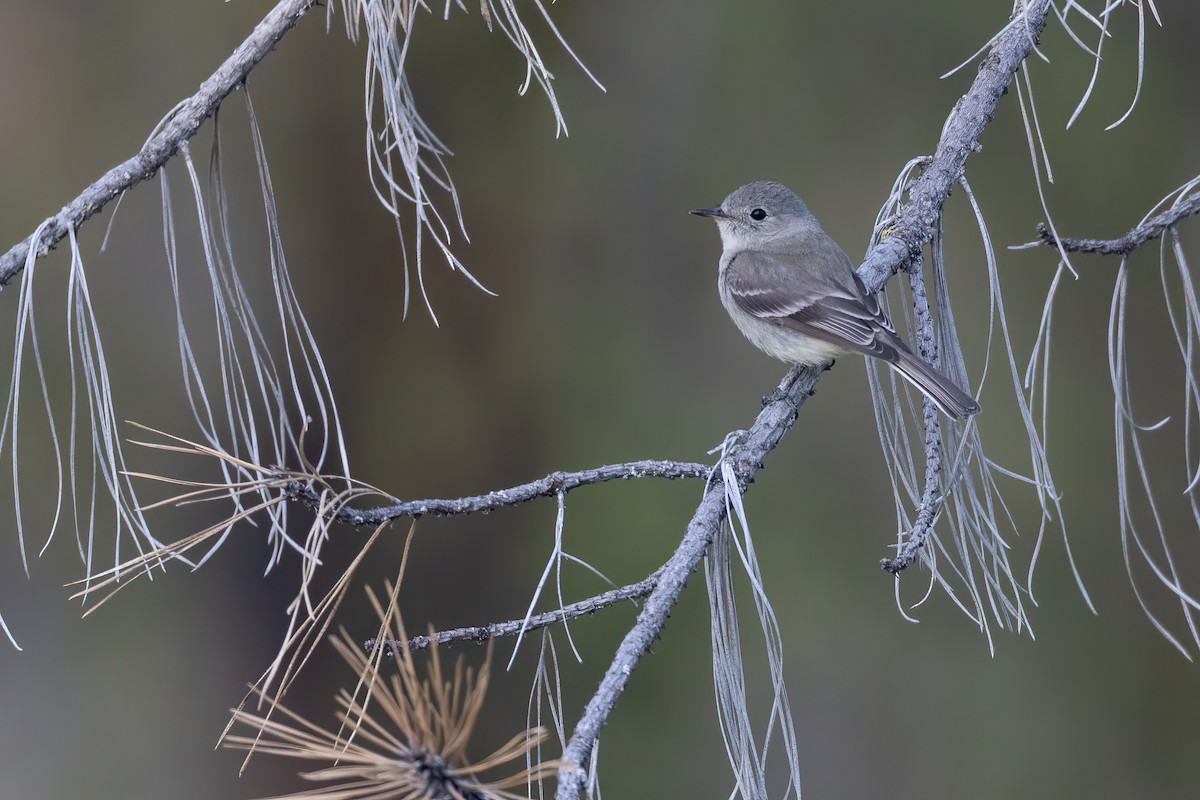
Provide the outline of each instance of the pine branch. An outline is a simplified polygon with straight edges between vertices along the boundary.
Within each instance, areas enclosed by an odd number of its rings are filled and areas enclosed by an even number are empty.
[[[1032,50],[1045,25],[1048,2],[1044,0],[1027,0],[1014,19],[1024,13],[1024,24],[1010,24],[997,37],[996,42],[980,64],[976,77],[966,94],[959,99],[946,122],[935,153],[909,191],[909,202],[898,211],[885,239],[873,246],[857,271],[870,290],[878,291],[894,273],[905,266],[931,239],[945,201],[955,184],[962,178],[966,161],[970,154],[981,150],[980,139],[1017,69]]]
[[[1200,213],[1200,192],[1197,192],[1159,214],[1135,227],[1120,237],[1108,240],[1065,237],[1056,237],[1043,222],[1036,226],[1039,238],[1036,244],[1054,246],[1068,252],[1096,253],[1103,255],[1128,255],[1146,243],[1159,237],[1184,218]]]
[[[725,452],[738,486],[725,488],[722,475],[702,465],[683,465],[678,477],[710,476],[707,488],[676,551],[657,573],[636,586],[649,590],[642,610],[619,646],[613,660],[579,720],[564,751],[557,795],[558,800],[576,800],[585,783],[586,765],[600,731],[643,654],[662,633],[669,613],[726,516],[726,490],[744,493],[766,457],[794,423],[799,408],[812,393],[821,373],[811,369],[793,368],[750,426]],[[973,84],[951,112],[934,155],[898,211],[887,238],[872,247],[858,272],[868,287],[878,292],[892,275],[913,261],[932,237],[949,191],[960,179],[968,156],[979,149],[979,140],[1017,68],[1030,53],[1045,24],[1047,0],[1026,0],[1022,7],[1023,22],[1007,26],[981,64]],[[22,270],[30,251],[40,256],[125,190],[155,174],[285,34],[318,0],[282,0],[215,74],[175,111],[137,155],[112,170],[49,220],[37,242],[30,237],[0,258],[0,286]],[[593,480],[569,481],[585,473],[555,473],[532,483],[478,497],[408,503],[353,513],[350,523],[364,524],[400,516],[481,511],[563,492],[580,485],[635,475],[600,473],[606,469],[632,469],[629,464],[598,468]],[[539,616],[551,625],[568,611],[564,609]],[[927,463],[941,455],[929,452],[927,436]],[[304,486],[296,487],[297,496],[304,496]],[[511,623],[495,623],[506,631]]]
[[[880,560],[881,568],[895,576],[912,564],[932,535],[934,522],[939,514],[944,498],[939,491],[943,456],[941,444],[939,413],[934,403],[926,396],[922,406],[924,428],[925,484],[913,527],[894,558]],[[939,363],[933,321],[921,267],[922,261],[919,254],[908,267],[914,312],[915,339],[920,357],[938,369]]]
[[[707,478],[712,468],[700,463],[663,460],[639,460],[572,472],[555,472],[531,482],[481,495],[448,499],[433,499],[406,501],[370,509],[343,508],[333,515],[333,520],[357,526],[367,525],[376,526],[402,517],[445,516],[484,513],[506,506],[513,506],[542,497],[551,497],[579,487],[615,480],[652,477],[672,479],[691,478]],[[293,480],[285,488],[285,496],[302,501],[314,508],[321,506],[321,495],[309,483]]]
[[[623,639],[611,664],[577,724],[563,754],[563,765],[559,771],[558,800],[576,800],[586,780],[585,765],[602,727],[641,658],[661,635],[671,609],[675,605],[687,579],[695,569],[726,515],[725,489],[720,471],[715,472],[679,546],[661,570],[658,582],[648,597],[634,625]],[[733,465],[738,484],[736,490],[744,493],[766,456],[778,443],[795,421],[798,409],[812,392],[821,372],[807,368],[793,368],[767,401],[752,427],[727,449],[725,458]]]
[[[657,585],[664,568],[660,568],[646,578],[636,583],[616,588],[554,610],[525,618],[487,624],[438,631],[426,636],[414,636],[407,641],[406,646],[409,651],[428,649],[432,644],[443,645],[451,642],[466,641],[481,644],[493,639],[541,629],[557,623],[593,614],[598,611],[621,602],[641,599],[650,594]],[[365,641],[363,646],[369,653],[375,649],[377,640],[372,638]],[[387,641],[385,647],[391,649],[398,644],[394,641]]]
[[[244,83],[248,75],[282,38],[320,0],[281,0],[248,37],[200,87],[196,93],[178,105],[136,155],[113,168],[48,220],[35,243],[32,234],[0,257],[0,288],[5,285],[24,268],[32,247],[36,258],[45,255],[72,230],[77,229],[114,199],[137,184],[154,176],[198,130],[208,117],[212,116],[225,98]]]
[[[967,156],[980,149],[979,139],[992,118],[999,100],[1022,62],[1029,55],[1046,23],[1047,0],[1027,0],[1020,11],[1025,23],[1007,26],[981,64],[971,88],[957,103],[945,125],[935,154],[909,193],[909,202],[900,208],[887,238],[873,246],[857,272],[871,290],[880,290],[890,277],[917,257],[934,234],[946,197],[962,176]],[[587,705],[563,753],[556,800],[577,800],[587,780],[586,765],[599,732],[642,655],[661,633],[669,612],[682,590],[684,581],[696,566],[727,512],[718,472],[697,509],[677,550],[665,566],[659,583],[648,598],[638,620],[622,642],[599,687]],[[737,466],[738,490],[743,492],[767,454],[789,428],[801,403],[813,390],[821,373],[793,368],[744,438],[727,452]]]

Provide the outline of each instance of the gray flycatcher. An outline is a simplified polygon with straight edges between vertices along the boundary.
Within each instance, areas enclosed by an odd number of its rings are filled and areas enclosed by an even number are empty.
[[[980,406],[973,398],[913,353],[899,336],[874,295],[868,292],[845,252],[829,237],[799,197],[778,182],[760,181],[742,186],[726,197],[719,208],[696,208],[690,213],[715,219],[724,248],[719,264],[718,286],[722,303],[740,331],[763,352],[785,362],[808,366],[827,364],[843,353],[856,352],[885,360],[953,419],[959,420],[979,412]]]

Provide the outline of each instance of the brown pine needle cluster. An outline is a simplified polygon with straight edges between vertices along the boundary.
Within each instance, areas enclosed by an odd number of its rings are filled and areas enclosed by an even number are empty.
[[[319,768],[299,773],[304,779],[326,785],[282,796],[294,800],[518,800],[529,796],[524,788],[554,773],[557,762],[533,763],[533,752],[548,736],[541,727],[522,731],[485,758],[473,762],[467,755],[467,746],[480,714],[490,678],[487,661],[478,671],[464,667],[461,656],[448,676],[435,646],[429,649],[423,678],[411,651],[384,643],[408,641],[397,614],[394,587],[386,612],[372,594],[371,599],[383,622],[374,652],[361,650],[344,630],[332,640],[338,652],[360,678],[353,692],[342,690],[337,694],[339,729],[334,732],[313,723],[279,703],[272,706],[272,715],[262,716],[240,709],[234,710],[232,725],[245,725],[253,731],[246,735],[228,734],[223,741],[226,747],[324,763]],[[485,778],[486,774],[519,763],[522,767],[505,777]]]
[[[132,426],[166,439],[167,443],[129,440],[133,444],[150,449],[211,458],[230,475],[242,475],[245,479],[207,482],[150,473],[126,471],[123,475],[182,488],[177,494],[137,508],[139,513],[170,505],[180,507],[210,502],[233,501],[234,505],[228,516],[214,524],[174,542],[143,552],[110,569],[94,573],[68,585],[81,587],[70,599],[92,600],[84,615],[90,614],[134,579],[176,559],[193,567],[207,559],[207,553],[195,563],[187,555],[206,543],[221,539],[238,523],[265,511],[270,517],[269,532],[275,535],[283,530],[283,523],[276,511],[284,506],[293,487],[298,485],[308,487],[317,499],[314,505],[315,518],[304,540],[291,543],[307,560],[301,594],[305,594],[312,570],[320,561],[320,547],[328,537],[328,527],[337,514],[353,500],[371,496],[393,499],[377,489],[348,479],[322,475],[302,456],[307,426],[301,431],[298,448],[302,469],[262,466],[199,443],[133,422]],[[336,483],[346,484],[345,488],[337,488]]]
[[[72,597],[90,603],[83,615],[91,613],[136,578],[177,560],[194,568],[206,560],[212,549],[193,562],[188,555],[207,542],[213,550],[235,525],[263,512],[267,517],[268,535],[276,552],[270,566],[274,566],[283,548],[277,540],[286,531],[286,505],[297,485],[303,487],[311,500],[312,520],[303,539],[287,540],[301,555],[299,583],[295,596],[288,606],[289,628],[278,653],[251,693],[271,705],[281,698],[328,630],[334,616],[351,585],[353,575],[382,534],[386,523],[375,529],[352,562],[319,600],[311,591],[321,562],[321,548],[329,540],[329,526],[352,501],[375,496],[394,503],[395,499],[369,485],[348,478],[320,474],[304,456],[308,423],[300,431],[296,452],[301,468],[265,467],[202,444],[136,423],[129,424],[167,440],[163,442],[130,440],[134,444],[157,450],[212,459],[227,476],[242,476],[241,480],[206,482],[151,473],[129,472],[129,476],[180,488],[175,495],[139,508],[139,513],[168,505],[188,506],[200,503],[232,501],[233,507],[224,519],[177,541],[140,554],[111,569],[93,574],[70,585],[80,587]]]

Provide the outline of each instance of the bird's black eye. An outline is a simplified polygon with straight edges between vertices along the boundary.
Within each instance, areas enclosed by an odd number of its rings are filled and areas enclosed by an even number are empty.
[[[764,219],[768,216],[766,211],[761,208],[755,208],[750,212],[750,216],[753,220],[760,221]]]

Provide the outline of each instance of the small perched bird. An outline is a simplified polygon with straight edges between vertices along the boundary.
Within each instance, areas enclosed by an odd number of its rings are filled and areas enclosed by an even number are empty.
[[[808,366],[825,365],[841,354],[855,352],[885,360],[949,416],[957,421],[980,411],[977,401],[913,353],[897,333],[873,294],[868,292],[845,252],[827,235],[799,197],[779,182],[761,181],[742,186],[726,197],[719,208],[697,208],[690,212],[716,221],[723,245],[718,278],[720,299],[739,330],[764,353],[786,362]]]

